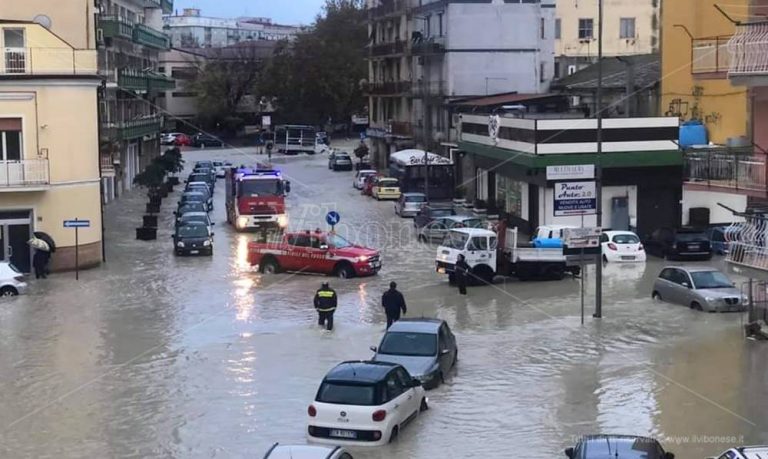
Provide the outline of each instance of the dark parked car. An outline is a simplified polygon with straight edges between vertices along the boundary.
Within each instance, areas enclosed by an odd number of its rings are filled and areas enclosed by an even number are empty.
[[[190,174],[187,180],[187,183],[194,182],[204,182],[208,184],[209,188],[213,191],[216,180],[215,176],[213,176],[209,173],[204,173],[194,173]]]
[[[198,192],[203,193],[206,197],[206,203],[209,210],[213,210],[214,205],[213,202],[213,198],[210,192],[210,188],[206,183],[202,182],[189,182],[185,188],[185,192]]]
[[[211,221],[209,215],[205,212],[188,212],[181,215],[178,224],[175,226],[182,226],[193,222],[205,224],[210,227],[216,224]]]
[[[217,138],[207,134],[200,133],[194,136],[193,142],[193,146],[198,147],[223,147],[224,145],[222,141]]]
[[[188,213],[193,212],[198,212],[207,213],[206,206],[202,203],[196,202],[198,203],[187,203],[178,207],[178,209],[174,212],[176,225],[178,226],[181,221],[182,216]]]
[[[678,229],[668,228],[660,228],[653,232],[649,240],[644,242],[645,250],[649,254],[663,258],[672,259],[685,259],[696,258],[709,260],[712,256],[710,238],[706,231],[692,228],[682,228]]]
[[[421,319],[402,319],[396,322],[387,330],[378,347],[370,347],[376,353],[371,360],[396,363],[404,366],[412,377],[420,380],[426,390],[438,387],[457,362],[458,350],[455,337],[445,321],[438,319],[419,318]]]
[[[177,227],[173,236],[175,255],[191,255],[204,254],[209,256],[213,255],[213,238],[214,234],[206,224],[199,222],[190,222]]]
[[[576,446],[565,450],[565,455],[570,459],[674,459],[674,453],[666,452],[658,441],[652,438],[636,436],[612,435],[589,435],[581,438]]]
[[[414,224],[417,228],[421,228],[430,222],[438,218],[456,215],[456,213],[452,206],[446,205],[423,205],[414,217]]]
[[[181,206],[188,203],[202,203],[205,207],[206,211],[212,210],[207,206],[208,197],[205,193],[197,191],[185,191],[181,196],[178,205]]]
[[[352,160],[349,154],[345,152],[340,152],[334,151],[329,154],[329,159],[328,168],[334,171],[345,170],[353,170],[353,165]]]

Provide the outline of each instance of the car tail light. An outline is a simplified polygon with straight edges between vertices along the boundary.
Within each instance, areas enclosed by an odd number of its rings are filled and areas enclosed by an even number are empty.
[[[380,440],[382,435],[381,432],[382,431],[373,431],[372,436],[373,440],[376,441]]]
[[[607,246],[610,250],[616,251],[617,250],[617,246],[613,243],[608,243]]]
[[[317,413],[316,409],[313,405],[309,405],[308,410],[308,415],[311,417],[315,417]]]
[[[379,422],[383,421],[386,417],[386,410],[376,410],[372,415],[372,420],[376,422]]]
[[[643,251],[644,249],[643,245],[641,244],[639,244],[637,250],[639,251]]]

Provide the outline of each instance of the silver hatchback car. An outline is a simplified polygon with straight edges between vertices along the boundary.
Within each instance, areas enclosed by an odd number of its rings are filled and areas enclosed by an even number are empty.
[[[394,207],[395,213],[401,217],[411,217],[415,216],[426,202],[426,198],[425,194],[416,192],[407,192],[400,195],[399,199],[395,202]]]
[[[732,312],[745,310],[746,298],[727,276],[714,268],[706,267],[665,267],[661,272],[654,283],[652,294],[653,299],[684,305],[692,309],[713,312]]]

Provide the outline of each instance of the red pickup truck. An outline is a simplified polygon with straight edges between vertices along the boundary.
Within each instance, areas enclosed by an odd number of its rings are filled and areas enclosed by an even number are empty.
[[[372,275],[376,274],[381,269],[381,261],[379,251],[355,245],[335,233],[317,231],[313,232],[306,232],[285,233],[279,241],[269,242],[250,242],[248,246],[248,259],[250,264],[256,266],[263,273],[274,273],[286,271],[317,273],[337,276],[343,278]]]

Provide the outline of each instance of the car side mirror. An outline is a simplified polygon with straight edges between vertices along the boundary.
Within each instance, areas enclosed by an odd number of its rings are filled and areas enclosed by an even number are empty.
[[[572,459],[574,456],[574,448],[570,447],[564,450],[565,456]]]
[[[418,387],[422,386],[422,384],[420,380],[414,378],[414,379],[411,380],[411,387]]]
[[[681,284],[685,287],[690,289],[691,287],[689,283],[688,282],[684,282]]]
[[[210,222],[211,226],[213,226],[217,223],[214,222]]]
[[[377,352],[377,346],[370,346],[369,349],[374,352]]]
[[[319,248],[321,249],[319,250],[325,250],[325,251],[329,250],[329,246],[326,244],[321,244]]]
[[[440,351],[440,355],[446,355],[450,353],[450,350],[448,349],[444,349]]]
[[[674,459],[675,457],[674,453],[670,452],[665,452],[664,455],[664,459]]]

